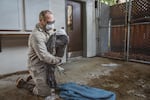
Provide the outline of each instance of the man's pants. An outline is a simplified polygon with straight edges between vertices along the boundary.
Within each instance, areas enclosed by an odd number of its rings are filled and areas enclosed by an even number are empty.
[[[49,87],[54,89],[57,88],[57,83],[55,77],[55,69],[56,65],[47,64],[46,71],[47,83],[49,86]]]
[[[47,78],[46,73],[46,68],[41,69],[43,70],[40,69],[38,73],[38,70],[35,70],[29,69],[29,71],[32,77],[34,82],[35,82],[35,86],[33,90],[33,93],[36,95],[42,96],[46,96],[50,95],[51,92],[49,91],[51,90],[47,83],[47,82],[46,78],[47,80],[46,76]]]

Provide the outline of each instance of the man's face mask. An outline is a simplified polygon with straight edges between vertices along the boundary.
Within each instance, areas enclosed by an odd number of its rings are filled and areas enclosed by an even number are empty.
[[[53,22],[47,22],[45,29],[46,27],[46,31],[48,31],[54,28],[54,25],[55,21],[51,21]]]

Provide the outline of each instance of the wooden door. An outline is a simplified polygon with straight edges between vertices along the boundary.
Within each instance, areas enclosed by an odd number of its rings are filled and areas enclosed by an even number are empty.
[[[69,57],[82,56],[83,46],[83,39],[82,26],[82,22],[81,3],[72,1],[67,1],[67,29],[70,39],[69,45],[68,48],[69,53]]]

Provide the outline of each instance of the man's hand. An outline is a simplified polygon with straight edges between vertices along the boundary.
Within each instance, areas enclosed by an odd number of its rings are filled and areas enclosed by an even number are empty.
[[[56,65],[57,65],[62,62],[62,59],[59,57],[55,57],[56,59]]]
[[[65,76],[65,69],[60,66],[64,63],[61,62],[57,64],[56,63],[55,67],[57,71],[61,74],[64,74]]]
[[[59,71],[60,72],[64,72],[64,68],[60,67],[61,66],[56,66]]]
[[[62,75],[60,74],[66,75],[65,70],[65,69],[60,66],[56,66],[56,68],[60,75]]]

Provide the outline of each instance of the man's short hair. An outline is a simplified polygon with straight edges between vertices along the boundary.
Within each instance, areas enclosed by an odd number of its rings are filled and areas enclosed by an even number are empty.
[[[44,10],[40,12],[39,16],[39,20],[45,19],[44,20],[46,19],[45,15],[48,13],[53,14],[50,10]]]

